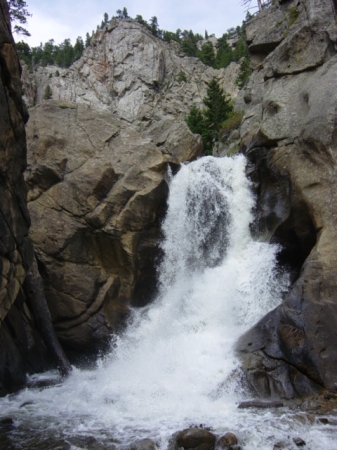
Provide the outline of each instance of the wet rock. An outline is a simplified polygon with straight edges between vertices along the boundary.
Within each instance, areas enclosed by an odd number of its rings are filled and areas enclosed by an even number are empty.
[[[240,402],[238,406],[238,408],[242,409],[249,408],[276,408],[283,407],[284,403],[281,401],[262,401],[255,400],[251,401],[248,401]]]
[[[156,450],[158,447],[157,443],[151,439],[147,438],[146,438],[134,442],[130,447],[130,450]]]
[[[56,446],[55,447],[51,447],[51,450],[71,450],[72,446],[68,443],[64,442],[65,443],[60,443],[56,444]]]
[[[337,399],[337,394],[327,393],[329,394],[325,394],[324,397],[324,399],[328,400],[335,399],[333,400]]]
[[[26,407],[27,406],[32,405],[35,403],[32,401],[27,401],[23,403],[20,405],[20,408]]]
[[[0,428],[3,429],[9,429],[13,426],[14,422],[13,418],[10,417],[0,418]]]
[[[315,417],[313,414],[307,412],[300,414],[296,414],[293,419],[304,425],[308,425],[307,424],[313,425],[315,422]]]
[[[70,445],[69,449],[70,448],[74,448],[72,446],[83,448],[87,450],[106,450],[107,448],[110,450],[115,450],[115,444],[109,444],[108,448],[105,443],[100,441],[100,440],[93,436],[73,436],[66,440],[70,442],[65,443],[65,445]],[[67,447],[64,449],[67,450]]]
[[[175,449],[184,448],[185,450],[189,449],[202,450],[212,450],[215,448],[216,436],[212,433],[206,429],[193,427],[181,431],[175,434],[172,439],[171,443],[170,448]]]
[[[320,418],[318,418],[317,421],[322,424],[325,425],[331,424],[330,423],[329,419],[322,417]]]
[[[293,438],[293,440],[296,446],[298,447],[302,447],[306,446],[306,442],[302,439],[299,437],[295,437],[297,438]]]
[[[217,446],[223,449],[232,449],[237,448],[238,441],[236,435],[233,433],[229,432],[227,433],[218,439],[217,444]]]
[[[258,27],[259,16],[246,26],[256,68],[240,95],[238,104],[246,110],[241,129],[241,143],[250,162],[249,170],[257,195],[256,219],[253,229],[256,235],[282,246],[279,256],[280,266],[291,273],[291,288],[280,305],[264,317],[242,337],[237,346],[251,389],[259,396],[271,398],[294,398],[333,389],[337,359],[337,343],[336,328],[337,306],[334,294],[337,288],[337,248],[334,244],[337,189],[336,107],[337,97],[333,84],[337,74],[337,56],[327,31],[333,26],[334,3],[308,0],[303,3],[293,1],[281,2],[268,8],[268,20],[280,20],[270,41],[264,27]],[[288,30],[282,37],[278,33],[285,24]],[[291,8],[296,13],[291,21],[287,20]]]

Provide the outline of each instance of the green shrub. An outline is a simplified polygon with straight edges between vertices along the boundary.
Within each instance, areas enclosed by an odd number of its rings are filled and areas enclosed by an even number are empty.
[[[182,70],[181,70],[177,78],[177,82],[179,83],[183,82],[187,82],[187,78],[185,72]]]
[[[44,100],[48,100],[52,98],[52,91],[50,85],[47,85],[44,92],[43,98]]]
[[[58,107],[62,109],[76,109],[76,106],[69,104],[65,103],[62,103],[58,104]]]
[[[289,27],[292,26],[297,19],[300,13],[296,6],[291,6],[288,8],[289,14],[288,25]]]
[[[221,136],[228,134],[233,130],[239,128],[240,125],[243,117],[243,112],[241,111],[231,111],[228,115],[227,119],[221,123],[221,125],[220,132]]]
[[[250,59],[246,56],[242,61],[240,67],[239,73],[237,78],[235,82],[238,86],[241,90],[242,89],[246,81],[252,72],[252,70],[250,67]]]

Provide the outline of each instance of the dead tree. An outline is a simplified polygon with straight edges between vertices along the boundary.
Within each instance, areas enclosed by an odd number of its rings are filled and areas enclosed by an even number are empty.
[[[249,8],[252,2],[252,0],[242,0],[241,4],[244,6],[246,5],[249,7],[246,9],[251,9]],[[257,6],[260,12],[262,9],[262,0],[257,0]]]

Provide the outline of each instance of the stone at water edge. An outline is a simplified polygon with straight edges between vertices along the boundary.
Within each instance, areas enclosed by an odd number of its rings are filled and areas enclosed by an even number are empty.
[[[306,446],[306,442],[301,438],[299,437],[295,437],[297,438],[293,438],[293,440],[296,446],[301,447],[302,447]]]
[[[238,407],[239,409],[252,408],[274,408],[283,407],[284,403],[281,401],[263,401],[253,400],[251,401],[244,401],[239,403]]]
[[[176,450],[180,448],[188,449],[203,450],[212,450],[215,448],[216,436],[208,430],[201,428],[193,427],[181,431],[174,434],[169,445],[169,450]]]
[[[12,427],[14,423],[14,422],[13,418],[9,417],[5,417],[5,418],[0,419],[0,428],[4,429],[8,429]]]
[[[230,432],[227,433],[221,437],[219,439],[217,442],[217,446],[218,446],[222,449],[230,449],[237,448],[238,440],[235,434]]]
[[[129,448],[129,450],[156,450],[158,447],[157,443],[151,439],[150,438],[146,438],[144,439],[138,440],[131,444],[131,445]]]

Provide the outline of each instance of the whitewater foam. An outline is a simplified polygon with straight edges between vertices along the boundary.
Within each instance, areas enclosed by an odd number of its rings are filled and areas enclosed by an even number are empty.
[[[244,397],[240,365],[233,348],[238,337],[270,310],[279,304],[288,286],[288,276],[277,271],[276,262],[277,247],[267,243],[254,241],[249,230],[254,202],[249,183],[245,175],[245,157],[239,156],[232,158],[205,157],[183,167],[171,182],[167,216],[163,225],[164,239],[162,246],[164,257],[159,270],[160,292],[154,303],[144,308],[133,310],[127,330],[114,341],[111,352],[99,361],[95,370],[74,369],[69,378],[46,389],[28,389],[0,400],[1,414],[10,415],[16,418],[16,441],[27,443],[29,433],[40,433],[41,442],[56,434],[71,441],[75,436],[95,436],[97,441],[115,443],[123,449],[138,438],[151,437],[164,449],[172,433],[192,424],[203,424],[213,427],[218,434],[229,430],[237,433],[244,449],[271,449],[274,442],[288,433],[301,429],[309,443],[319,435],[319,442],[331,447],[331,437],[315,433],[301,423],[297,426],[290,412],[263,412],[254,414],[237,409],[237,402]],[[78,443],[72,448],[83,448]]]

